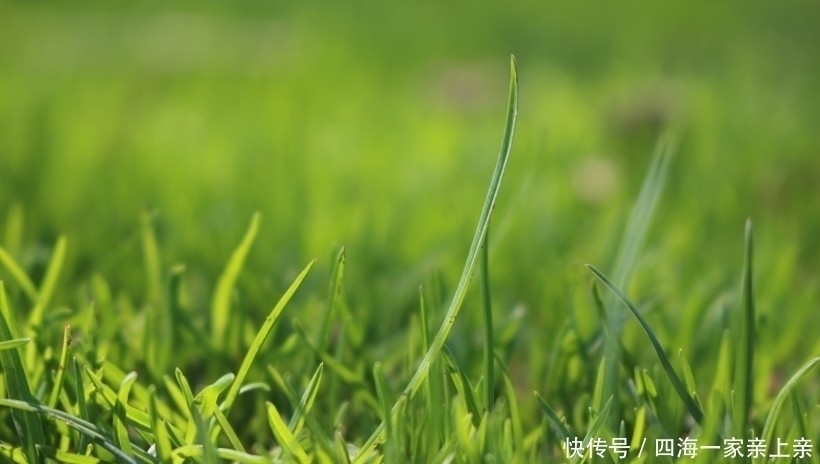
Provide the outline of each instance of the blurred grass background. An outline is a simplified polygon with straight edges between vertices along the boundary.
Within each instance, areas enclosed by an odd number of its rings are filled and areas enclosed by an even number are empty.
[[[755,0],[712,3],[609,3],[505,5],[499,2],[320,2],[218,3],[0,2],[0,220],[3,245],[38,279],[58,235],[69,238],[68,264],[56,300],[73,308],[86,298],[94,275],[104,276],[116,295],[138,307],[146,301],[146,285],[140,242],[140,215],[147,210],[157,232],[164,268],[186,262],[191,311],[204,319],[216,277],[256,211],[263,213],[262,228],[239,283],[239,298],[251,324],[263,318],[271,304],[309,259],[321,259],[289,315],[308,324],[321,312],[333,256],[342,245],[348,250],[344,300],[367,336],[369,350],[359,354],[365,366],[395,350],[417,308],[419,284],[454,285],[465,256],[501,138],[506,92],[508,54],[515,53],[520,67],[521,95],[519,127],[491,236],[493,295],[500,326],[521,317],[509,356],[522,390],[572,389],[571,382],[549,388],[546,351],[571,306],[590,332],[597,325],[589,301],[588,261],[607,271],[657,138],[664,130],[678,134],[679,150],[630,294],[661,304],[649,316],[663,341],[695,358],[717,352],[722,310],[737,301],[745,218],[755,222],[761,372],[789,373],[820,349],[816,339],[820,218],[820,61],[818,55],[820,7],[813,1],[764,2]],[[482,337],[477,295],[473,295],[451,342],[468,367],[480,363]],[[200,352],[180,352],[179,363],[201,362]],[[646,341],[636,335],[626,344],[639,351]]]

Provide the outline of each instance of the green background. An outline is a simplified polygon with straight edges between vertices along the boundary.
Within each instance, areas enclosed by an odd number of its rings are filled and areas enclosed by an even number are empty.
[[[346,248],[345,302],[368,342],[349,362],[362,366],[397,355],[418,309],[418,286],[437,285],[443,303],[459,276],[502,136],[510,53],[518,59],[521,95],[518,132],[490,234],[494,307],[499,327],[515,327],[508,343],[510,367],[523,394],[573,389],[572,375],[560,386],[550,385],[546,351],[573,306],[588,334],[598,325],[588,297],[591,277],[583,262],[610,271],[625,223],[660,133],[673,132],[679,145],[629,296],[653,304],[648,319],[672,353],[683,347],[699,376],[711,376],[711,363],[696,361],[717,351],[725,308],[737,305],[745,218],[755,224],[760,366],[759,396],[818,352],[818,274],[820,219],[820,59],[820,9],[814,1],[640,2],[324,2],[216,3],[0,2],[0,225],[0,243],[39,281],[58,235],[68,236],[68,259],[57,295],[57,305],[75,309],[85,302],[96,275],[111,285],[124,343],[138,347],[141,325],[127,316],[147,302],[140,235],[140,217],[147,211],[158,238],[163,270],[184,262],[191,322],[204,324],[215,281],[256,210],[262,213],[262,228],[238,284],[237,301],[252,328],[301,269],[312,257],[320,260],[287,314],[313,333],[311,322],[322,314],[330,267],[341,245]],[[469,373],[479,373],[482,336],[478,292],[473,293],[450,341]],[[215,379],[231,362],[208,367],[196,345],[177,353],[176,363]],[[650,362],[655,361],[637,327],[628,324],[625,343]],[[138,368],[139,353],[117,357],[124,370]],[[8,285],[12,301],[24,307],[20,290]],[[390,381],[399,388],[405,372],[395,368]],[[285,366],[298,365],[295,355],[282,359]]]

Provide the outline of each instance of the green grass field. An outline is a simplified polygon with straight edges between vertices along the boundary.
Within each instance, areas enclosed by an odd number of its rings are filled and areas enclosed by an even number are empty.
[[[714,4],[501,4],[466,2],[229,4],[206,2],[119,4],[0,1],[0,462],[582,462],[688,462],[695,442],[698,462],[820,462],[820,311],[820,127],[819,7],[812,1],[737,1]]]

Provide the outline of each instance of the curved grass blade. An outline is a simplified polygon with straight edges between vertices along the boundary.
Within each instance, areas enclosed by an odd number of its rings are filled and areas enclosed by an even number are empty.
[[[211,310],[212,338],[214,342],[215,349],[219,350],[224,347],[230,314],[230,301],[232,290],[242,268],[247,255],[258,231],[261,215],[255,212],[250,225],[241,242],[233,252],[230,259],[218,281],[217,288],[212,301]]]
[[[252,364],[285,307],[292,297],[316,261],[312,260],[299,274],[274,307],[257,333],[247,352],[238,372],[226,395],[223,405],[223,412],[227,415],[235,400],[249,371]],[[212,441],[219,434],[219,427],[215,427],[211,434]]]
[[[330,437],[321,427],[317,419],[314,415],[308,414],[309,409],[303,409],[308,407],[308,403],[304,401],[308,391],[306,390],[301,402],[297,399],[297,395],[295,390],[273,366],[269,365],[267,367],[269,373],[296,411],[296,414],[300,414],[300,418],[304,419],[306,427],[310,431],[312,440],[328,455],[334,455],[334,446],[333,441]],[[289,427],[292,431],[293,435],[297,435],[297,429]]]
[[[753,288],[753,236],[752,223],[750,219],[746,221],[743,275],[742,280],[742,307],[736,318],[737,341],[734,389],[738,403],[734,410],[735,426],[733,431],[736,437],[745,438],[749,424],[749,416],[753,403],[754,381],[753,372],[755,336],[755,312]]]
[[[443,322],[416,371],[403,392],[402,397],[412,398],[427,378],[432,363],[439,355],[459,313],[478,260],[479,250],[486,234],[506,167],[512,145],[518,110],[518,85],[516,59],[511,55],[510,68],[510,83],[506,122],[499,157],[492,177],[487,195],[461,276]],[[383,442],[385,423],[382,422],[367,441],[353,461],[359,463]],[[393,406],[391,414],[398,413],[397,405]]]
[[[5,350],[10,350],[24,345],[31,341],[31,338],[18,338],[0,342],[0,351]]]
[[[122,462],[128,464],[136,464],[137,461],[132,457],[127,455],[113,443],[100,428],[85,420],[62,411],[44,406],[34,403],[24,401],[9,399],[0,399],[0,406],[5,406],[15,410],[41,414],[54,419],[62,421],[79,432],[86,435],[105,449],[113,454]],[[39,462],[37,460],[28,462]]]
[[[61,271],[65,259],[66,249],[66,238],[61,235],[57,241],[50,261],[40,286],[38,293],[37,302],[30,314],[28,320],[28,327],[32,329],[37,327],[41,324],[44,312],[48,308],[52,296],[56,287],[57,280]]]
[[[118,394],[114,392],[111,388],[104,384],[100,377],[92,371],[86,365],[85,370],[86,374],[94,386],[101,399],[98,403],[108,410],[116,410],[118,402]],[[143,431],[150,432],[151,429],[150,418],[147,413],[126,404],[122,406],[124,407],[128,423]]]
[[[641,188],[639,195],[631,212],[618,251],[614,268],[613,279],[617,287],[625,288],[629,283],[636,267],[640,252],[643,247],[652,217],[660,198],[665,182],[667,173],[676,144],[671,136],[664,136],[659,141]],[[621,344],[621,336],[624,319],[617,307],[617,300],[611,297],[606,299],[606,322],[613,337],[605,338],[604,345],[608,358],[603,392],[605,396],[619,397],[619,367],[622,360]],[[610,418],[609,426],[613,428],[619,421],[619,411],[617,407]]]
[[[25,369],[20,354],[20,349],[0,350],[0,364],[3,369],[6,394],[10,400],[17,400],[28,403],[37,403],[30,389]],[[39,415],[29,410],[19,408],[12,410],[12,418],[16,430],[21,439],[26,456],[29,462],[39,462],[37,449],[37,445],[45,443],[43,428]],[[2,281],[0,281],[0,341],[9,341],[15,339],[9,321],[13,317],[6,298],[5,288]]]
[[[795,373],[778,393],[774,401],[764,424],[762,435],[767,447],[773,442],[774,429],[779,415],[785,401],[790,396],[797,385],[820,361],[820,357],[815,357],[809,361]]]
[[[38,300],[38,293],[35,285],[22,268],[11,255],[4,248],[0,246],[0,262],[6,269],[9,274],[16,282],[32,303]]]
[[[572,433],[549,405],[544,398],[540,396],[537,392],[534,392],[540,406],[548,421],[560,439],[564,439],[574,437]]]
[[[583,443],[587,444],[591,442],[594,438],[599,437],[598,431],[605,423],[612,407],[613,397],[610,397],[606,402],[588,431],[583,440]],[[570,463],[577,464],[583,457],[575,455]]]
[[[636,307],[622,291],[594,266],[587,264],[586,267],[592,271],[629,309],[636,318],[649,338],[670,381],[689,412],[696,421],[701,424],[703,420],[703,414],[696,401],[692,398],[678,375],[675,371],[670,361],[654,333],[648,323],[643,317]]]

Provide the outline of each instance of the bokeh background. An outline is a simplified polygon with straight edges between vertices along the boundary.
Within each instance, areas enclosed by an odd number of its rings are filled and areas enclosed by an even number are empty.
[[[540,351],[566,319],[571,302],[587,301],[590,331],[597,323],[588,303],[591,276],[580,264],[588,262],[610,270],[622,231],[659,136],[670,131],[679,145],[630,295],[662,303],[650,316],[662,340],[695,356],[714,351],[720,336],[695,338],[701,318],[716,318],[738,298],[745,218],[755,221],[759,328],[769,368],[790,372],[817,351],[820,202],[820,8],[815,1],[743,1],[713,2],[355,2],[5,2],[0,3],[0,219],[2,244],[36,278],[42,275],[57,236],[68,236],[68,259],[56,301],[75,308],[95,276],[103,276],[114,293],[137,307],[145,301],[146,283],[140,239],[141,215],[147,214],[158,237],[163,269],[185,262],[192,315],[206,313],[215,280],[257,210],[263,214],[262,228],[238,285],[239,299],[257,322],[302,267],[313,257],[320,261],[290,315],[307,325],[322,310],[333,256],[346,246],[345,302],[370,342],[362,362],[371,362],[393,349],[418,307],[418,286],[434,280],[446,296],[459,275],[500,145],[504,120],[510,53],[517,57],[521,90],[519,126],[491,233],[493,297],[499,325],[514,324],[516,378],[523,390],[544,389],[549,365]],[[481,345],[479,299],[473,295],[452,338],[455,352],[479,365]],[[180,354],[180,363],[198,358],[194,350]],[[636,351],[646,341],[635,335]]]

